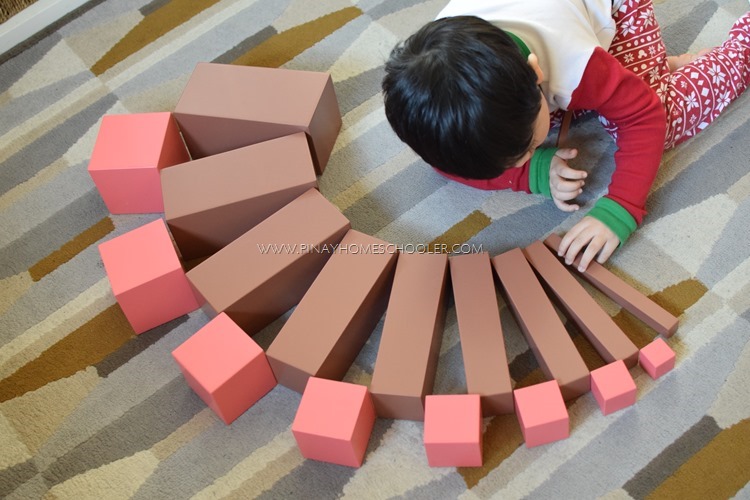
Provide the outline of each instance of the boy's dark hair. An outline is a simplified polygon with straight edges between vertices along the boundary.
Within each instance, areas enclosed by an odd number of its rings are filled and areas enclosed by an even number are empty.
[[[472,179],[487,179],[496,177],[519,160],[530,148],[542,97],[536,82],[537,76],[511,37],[494,25],[475,16],[456,16],[437,20],[427,24],[405,41],[394,48],[385,67],[386,74],[382,82],[386,116],[396,134],[429,164],[444,172]]]

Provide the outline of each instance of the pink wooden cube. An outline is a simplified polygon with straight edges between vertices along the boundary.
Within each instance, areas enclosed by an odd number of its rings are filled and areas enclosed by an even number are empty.
[[[292,426],[292,430],[302,455],[307,458],[346,466],[357,467],[361,466],[375,421],[375,412],[371,397],[365,386],[315,377],[310,377],[308,381]]]
[[[99,245],[99,251],[115,297],[126,317],[137,334],[141,333],[197,309],[199,304],[187,279],[166,226],[162,218],[114,238]]]
[[[642,367],[653,379],[657,379],[669,371],[674,368],[676,357],[675,353],[660,336],[655,340],[640,350],[639,357],[639,362]]]
[[[222,312],[171,353],[179,366],[188,384],[225,423],[229,424],[275,387],[276,381],[262,348],[224,313]]]
[[[424,429],[424,443],[429,465],[433,467],[478,467],[482,465],[482,424],[481,401],[480,396],[476,394],[460,394],[456,395],[426,395]]]
[[[88,167],[88,171],[109,211],[114,214],[164,212],[160,176],[160,169],[189,161],[189,154],[182,140],[177,123],[170,112],[147,113],[116,115],[107,115],[103,117]]]
[[[515,410],[524,438],[527,447],[532,447],[564,439],[569,436],[569,416],[558,383],[554,380],[514,390]]]
[[[618,360],[614,362],[599,368],[591,372],[592,392],[603,414],[607,415],[623,408],[633,405],[636,401],[637,388],[623,360]]]

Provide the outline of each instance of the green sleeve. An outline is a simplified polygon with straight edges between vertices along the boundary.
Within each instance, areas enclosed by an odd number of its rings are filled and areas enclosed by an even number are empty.
[[[552,198],[549,184],[550,168],[551,161],[558,149],[556,148],[537,148],[530,161],[529,174],[529,188],[532,193],[541,194],[548,198]]]
[[[609,198],[601,197],[587,215],[591,216],[602,222],[616,234],[620,241],[621,246],[637,228],[637,223],[631,214],[617,202]]]

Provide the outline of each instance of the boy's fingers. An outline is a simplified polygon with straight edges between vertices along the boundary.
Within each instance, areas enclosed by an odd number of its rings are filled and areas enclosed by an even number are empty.
[[[566,165],[560,167],[557,172],[560,177],[571,180],[581,180],[587,178],[587,172],[583,170],[576,169],[571,167],[566,164]]]
[[[572,193],[570,192],[580,193],[584,185],[584,181],[574,181],[562,180],[558,180],[552,184],[554,184],[553,189],[559,192]]]
[[[574,148],[560,148],[555,152],[555,156],[567,160],[575,158],[579,152]]]
[[[567,212],[572,212],[577,210],[581,207],[576,204],[568,203],[558,198],[553,198],[553,200],[558,209]]]

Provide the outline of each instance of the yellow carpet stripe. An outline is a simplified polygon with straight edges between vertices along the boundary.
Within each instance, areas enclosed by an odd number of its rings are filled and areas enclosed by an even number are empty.
[[[38,262],[29,269],[29,273],[33,281],[37,282],[60,266],[64,264],[72,259],[81,252],[114,230],[114,225],[111,218],[107,216],[72,239],[57,250]]]
[[[491,219],[479,210],[475,210],[435,239],[429,243],[428,247],[430,251],[440,251],[445,248],[449,249],[456,245],[464,243],[491,224]]]
[[[649,495],[649,499],[676,498],[684,499],[723,498],[731,498],[750,481],[750,419],[746,419],[718,434],[714,439],[682,465],[678,470]]]
[[[162,36],[218,2],[220,0],[172,0],[146,17],[119,41],[98,61],[92,66],[91,70],[94,75],[99,76],[114,66],[158,39]]]
[[[348,7],[282,32],[268,39],[236,59],[233,64],[253,66],[274,67],[279,67],[314,45],[352,20],[362,15],[362,11],[355,7]]]
[[[99,362],[134,337],[132,328],[127,321],[119,306],[115,304],[61,340],[39,356],[8,377],[0,381],[0,402],[4,402],[39,388],[53,381],[62,379]]]

